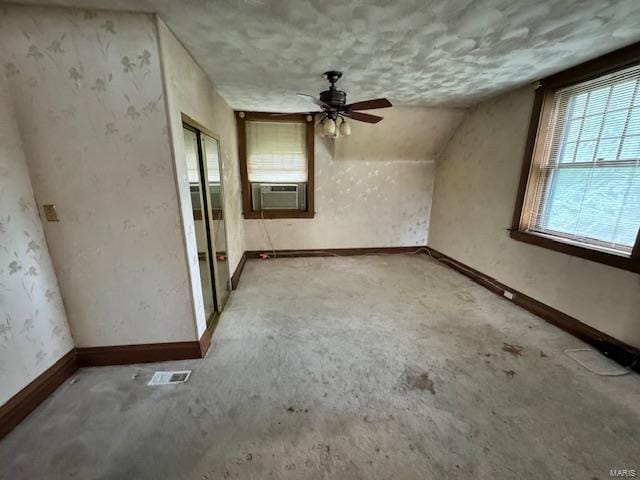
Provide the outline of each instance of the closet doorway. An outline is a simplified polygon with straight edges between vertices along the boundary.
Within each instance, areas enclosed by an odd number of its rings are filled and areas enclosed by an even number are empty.
[[[230,292],[230,286],[224,206],[222,165],[220,159],[220,147],[218,138],[200,127],[194,126],[195,122],[183,122],[183,130],[187,169],[198,256],[198,262],[203,298],[203,303],[208,327],[222,310]]]

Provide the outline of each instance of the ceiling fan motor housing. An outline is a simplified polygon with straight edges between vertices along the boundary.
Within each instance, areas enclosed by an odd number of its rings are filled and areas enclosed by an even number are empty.
[[[340,108],[346,104],[346,93],[337,89],[335,85],[342,75],[342,73],[338,71],[328,71],[323,75],[330,83],[330,89],[320,93],[320,100],[334,108],[336,110],[340,110]],[[333,118],[331,114],[332,112],[328,112],[330,117]]]
[[[364,110],[386,108],[392,106],[391,102],[385,98],[381,98],[357,102],[350,104],[346,103],[347,96],[345,92],[337,89],[335,84],[342,76],[341,72],[332,70],[324,73],[324,78],[329,81],[330,85],[329,89],[321,92],[319,99],[307,94],[298,93],[298,95],[306,98],[316,105],[322,108],[321,117],[320,121],[324,122],[327,118],[334,121],[330,123],[335,126],[334,122],[340,117],[342,118],[345,132],[348,128],[348,124],[344,123],[345,117],[354,120],[369,123],[377,123],[384,119],[382,117],[361,112],[358,110]]]
[[[346,104],[346,92],[338,90],[334,88],[324,91],[320,93],[320,100],[332,106],[337,107],[342,106]]]

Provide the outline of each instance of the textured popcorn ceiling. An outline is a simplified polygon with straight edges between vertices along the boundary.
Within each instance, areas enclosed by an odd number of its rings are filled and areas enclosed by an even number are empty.
[[[309,104],[295,98],[295,91],[316,94],[325,86],[320,74],[330,68],[342,70],[347,76],[339,85],[349,93],[351,101],[387,95],[395,104],[454,106],[466,106],[497,93],[558,71],[640,39],[640,0],[403,0],[225,0],[111,0],[27,0],[22,3],[55,4],[158,12],[211,78],[230,105],[237,109],[279,111],[309,109]]]

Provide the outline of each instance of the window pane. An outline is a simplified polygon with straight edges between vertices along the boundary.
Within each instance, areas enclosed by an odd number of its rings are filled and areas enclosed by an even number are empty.
[[[611,98],[610,97],[608,110],[612,110],[630,107],[636,85],[636,81],[634,80],[629,81],[618,84],[613,87]]]
[[[596,115],[594,116],[590,116],[585,118],[580,136],[580,141],[596,139],[599,136],[603,118],[601,115]]]
[[[561,232],[574,232],[580,210],[580,206],[582,199],[582,192],[580,185],[583,174],[587,169],[561,169],[554,172],[551,181],[551,186],[546,203],[545,213],[541,226],[543,229]]]
[[[599,88],[590,92],[589,99],[587,104],[586,115],[590,115],[599,114],[603,113],[606,107],[610,89],[610,87],[606,86],[608,87]]]
[[[606,138],[609,137],[619,137],[623,135],[624,128],[625,124],[628,114],[628,110],[619,110],[614,112],[610,112],[606,114],[605,120],[602,132],[602,137]]]
[[[560,155],[560,162],[565,163],[569,163],[573,162],[575,152],[576,148],[576,143],[567,143],[562,147],[562,151]]]
[[[620,215],[620,220],[619,227],[614,238],[614,242],[623,245],[633,245],[640,228],[640,168],[635,167],[635,177],[630,182],[630,186],[623,206]]]
[[[574,237],[584,237],[614,244],[620,244],[629,247],[633,246],[640,221],[640,166],[613,166],[593,168],[560,168],[554,172],[547,198],[547,203],[541,227],[546,230],[562,232]]]
[[[567,131],[565,141],[568,142],[573,142],[577,141],[579,136],[580,130],[582,123],[582,119],[580,118],[570,122],[567,127]]]
[[[572,109],[570,117],[575,119],[575,118],[583,116],[588,97],[588,93],[583,93],[572,97]]]
[[[578,162],[589,162],[593,161],[595,151],[596,143],[595,141],[590,141],[586,142],[580,142],[577,149],[575,161]]]
[[[610,139],[601,140],[598,146],[596,154],[596,160],[601,161],[609,161],[616,160],[620,141],[619,137]]]
[[[621,151],[620,158],[622,160],[635,160],[640,158],[640,135],[632,137],[625,137]]]
[[[627,135],[631,135],[640,133],[640,106],[631,110],[627,127]]]

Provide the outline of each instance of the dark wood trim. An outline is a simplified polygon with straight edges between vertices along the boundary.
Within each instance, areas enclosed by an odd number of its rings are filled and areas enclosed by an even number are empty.
[[[235,290],[238,288],[239,283],[242,272],[246,263],[247,257],[247,253],[243,252],[240,260],[231,278],[232,289]]]
[[[239,165],[242,197],[243,217],[247,219],[279,219],[314,218],[315,214],[315,128],[313,117],[309,121],[306,114],[286,114],[275,116],[269,112],[240,112],[235,112],[236,117]],[[246,159],[246,131],[245,122],[253,120],[276,122],[298,122],[306,124],[306,146],[308,175],[306,192],[307,196],[307,207],[306,211],[292,210],[270,210],[254,211],[251,199],[251,188],[248,178],[248,173]]]
[[[311,115],[311,120],[305,117],[306,123],[306,144],[308,176],[306,193],[307,191],[307,212],[310,216],[304,218],[312,218],[315,214],[315,121],[313,115]]]
[[[78,369],[78,364],[76,358],[75,350],[71,350],[24,388],[16,394],[0,407],[0,439],[6,435],[50,395],[68,378]]]
[[[566,314],[503,284],[497,280],[442,253],[428,246],[429,254],[434,258],[454,269],[495,293],[503,297],[505,291],[513,294],[512,302],[545,320],[590,345],[608,357],[625,367],[630,367],[640,374],[640,349],[633,347]]]
[[[505,291],[513,292],[514,291],[505,285],[491,277],[480,272],[446,255],[431,247],[427,247],[428,255],[463,274],[481,285],[496,294],[502,296]]]
[[[525,199],[533,158],[545,94],[543,88],[537,88],[535,94],[529,128],[526,141],[521,173],[519,182],[515,207],[512,222],[512,230],[519,230]]]
[[[285,114],[281,113],[248,111],[236,111],[236,118],[239,118],[244,121],[263,121],[276,122],[289,123],[293,122],[308,123],[306,117],[309,114],[297,113]],[[244,114],[243,118],[240,117],[240,113]]]
[[[419,253],[426,246],[410,246],[406,247],[370,247],[364,248],[314,249],[292,250],[275,250],[276,258],[309,257],[347,256],[369,255],[380,254],[396,254]],[[273,258],[273,252],[268,250],[254,250],[245,252],[247,258],[259,258],[265,254]]]
[[[182,342],[148,344],[126,345],[80,348],[76,349],[78,362],[79,366],[86,367],[131,364],[141,363],[158,362],[201,358],[202,356],[200,341],[186,341]]]
[[[248,174],[246,158],[246,127],[245,123],[241,117],[239,112],[235,112],[236,120],[239,168],[241,188],[242,205],[243,215],[245,216],[252,212],[251,191],[250,185],[248,179]]]
[[[219,314],[215,313],[210,320],[207,327],[205,331],[202,335],[199,341],[200,349],[200,358],[204,358],[208,352],[212,339],[213,334],[218,322]]]
[[[183,125],[185,125],[195,132],[197,130],[215,139],[220,143],[220,139],[219,135],[210,130],[202,124],[195,120],[191,117],[184,113],[181,113],[181,117]]]
[[[217,316],[209,325],[201,337],[199,341],[151,344],[80,348],[71,350],[44,372],[0,407],[0,440],[26,417],[80,367],[87,367],[155,362],[203,358],[210,347],[213,333],[217,323]]]
[[[640,227],[636,237],[636,241],[632,251],[631,257],[635,259],[636,259],[636,261],[640,263]]]
[[[640,42],[634,44],[548,77],[540,81],[540,86],[536,92],[524,153],[520,178],[510,233],[512,239],[625,270],[640,273],[640,230],[637,235],[635,244],[630,257],[626,257],[584,246],[572,244],[537,234],[529,230],[526,219],[531,218],[532,210],[538,201],[528,190],[528,185],[538,181],[539,170],[538,166],[543,159],[539,146],[545,143],[545,127],[550,120],[551,105],[555,91],[560,88],[575,84],[640,63]]]
[[[640,41],[628,46],[583,63],[545,78],[541,82],[545,89],[556,89],[573,84],[586,81],[609,72],[626,68],[640,62]]]
[[[549,249],[603,264],[637,273],[640,273],[640,260],[636,257],[624,257],[610,253],[566,243],[524,231],[511,230],[510,234],[511,238],[533,245]]]

